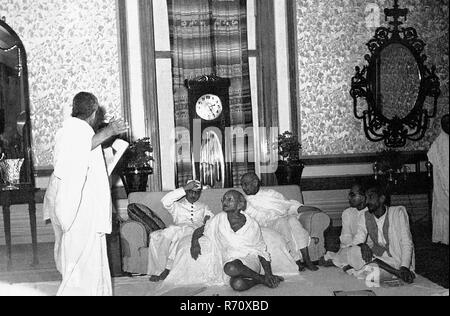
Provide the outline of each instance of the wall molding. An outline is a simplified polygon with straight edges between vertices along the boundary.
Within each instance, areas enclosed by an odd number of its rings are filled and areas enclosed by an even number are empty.
[[[276,54],[275,21],[274,2],[271,0],[255,0],[256,10],[256,34],[257,56],[258,88],[258,100],[259,126],[268,128],[279,126],[278,103],[277,71]]]
[[[299,142],[301,140],[301,119],[299,115],[300,111],[299,81],[298,78],[298,64],[297,33],[297,1],[286,0],[287,24],[289,67],[290,88],[291,94],[291,133],[298,135]]]
[[[153,8],[153,0],[139,0],[139,12],[140,24],[141,46],[143,81],[144,102],[145,122],[147,133],[151,140],[154,150],[153,154],[154,162],[154,173],[150,176],[149,187],[150,191],[160,191],[162,188],[160,146],[159,123],[158,101],[157,92],[156,60],[155,47]]]
[[[129,57],[128,52],[128,34],[127,21],[126,4],[126,0],[117,0],[116,4],[117,6],[118,34],[118,43],[120,62],[121,97],[122,99],[122,112],[124,121],[127,122],[130,128],[127,134],[127,138],[130,139],[132,128],[131,110],[130,83]]]

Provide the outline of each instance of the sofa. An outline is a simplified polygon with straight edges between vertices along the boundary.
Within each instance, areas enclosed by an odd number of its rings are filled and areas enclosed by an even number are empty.
[[[138,222],[129,219],[121,223],[120,231],[122,254],[122,268],[124,272],[134,274],[147,274],[148,250],[149,237],[144,226]],[[319,243],[310,245],[309,250],[310,256],[312,261],[316,261],[325,254],[324,231],[330,226],[330,219],[328,215],[320,211],[310,211],[299,214],[299,219],[304,228],[309,232],[311,237],[319,237]],[[128,204],[137,203],[142,204],[148,207],[168,226],[173,224],[172,218],[162,205],[161,200],[167,192],[139,192],[137,193],[131,193],[128,198]],[[208,205],[213,212],[217,213],[221,212],[221,198],[230,189],[211,189],[203,191],[200,201]],[[267,187],[277,191],[284,195],[287,199],[293,199],[303,203],[303,197],[300,187],[295,185],[283,186]]]

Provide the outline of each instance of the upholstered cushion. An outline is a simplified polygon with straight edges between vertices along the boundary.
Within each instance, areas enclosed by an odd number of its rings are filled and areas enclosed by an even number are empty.
[[[142,204],[137,203],[133,203],[128,205],[128,214],[131,220],[136,221],[142,224],[145,228],[148,236],[150,233],[161,229],[165,229],[166,225],[164,223],[151,209],[146,206]]]

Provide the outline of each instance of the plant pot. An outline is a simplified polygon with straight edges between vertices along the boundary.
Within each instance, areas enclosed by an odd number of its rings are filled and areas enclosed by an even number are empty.
[[[302,175],[304,167],[304,164],[300,162],[293,164],[289,164],[284,161],[279,161],[278,169],[275,173],[277,178],[278,185],[300,185]]]
[[[148,178],[149,175],[153,174],[153,169],[148,167],[142,168],[130,168],[126,167],[128,168],[124,168],[121,174],[121,179],[124,185],[127,195],[134,192],[146,192],[147,188]]]

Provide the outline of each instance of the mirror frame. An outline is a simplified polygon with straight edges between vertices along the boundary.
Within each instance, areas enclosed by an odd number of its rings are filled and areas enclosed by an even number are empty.
[[[424,41],[419,38],[416,30],[412,27],[400,27],[403,23],[398,20],[402,18],[407,19],[409,9],[399,9],[398,0],[394,0],[394,8],[384,10],[387,21],[390,17],[394,19],[389,23],[391,27],[381,27],[377,28],[375,35],[367,44],[370,54],[365,55],[365,60],[369,63],[362,68],[356,66],[356,73],[351,82],[351,89],[350,93],[354,101],[354,114],[357,119],[363,120],[364,131],[367,138],[373,142],[385,141],[386,147],[402,147],[406,145],[407,140],[417,141],[423,138],[429,125],[429,120],[437,115],[437,101],[441,93],[439,79],[436,74],[436,68],[433,64],[430,70],[425,64],[427,57],[423,52],[426,45]],[[377,63],[382,51],[391,44],[400,44],[409,50],[416,60],[420,75],[420,85],[417,99],[411,111],[404,117],[387,118],[376,103],[375,88],[376,83],[370,79],[376,77]],[[366,99],[367,107],[361,112],[358,108],[358,98]],[[423,108],[427,97],[433,98],[433,106],[431,110]]]
[[[32,154],[31,121],[29,90],[27,58],[26,50],[20,38],[14,30],[6,22],[5,16],[0,19],[0,26],[4,28],[14,38],[15,42],[13,46],[4,48],[0,46],[0,50],[6,51],[17,48],[19,52],[18,57],[18,71],[19,77],[23,86],[22,90],[23,94],[23,99],[26,115],[24,126],[23,132],[25,144],[25,150],[24,155],[25,161],[23,166],[27,168],[26,182],[20,184],[28,184],[35,188],[34,167]]]

